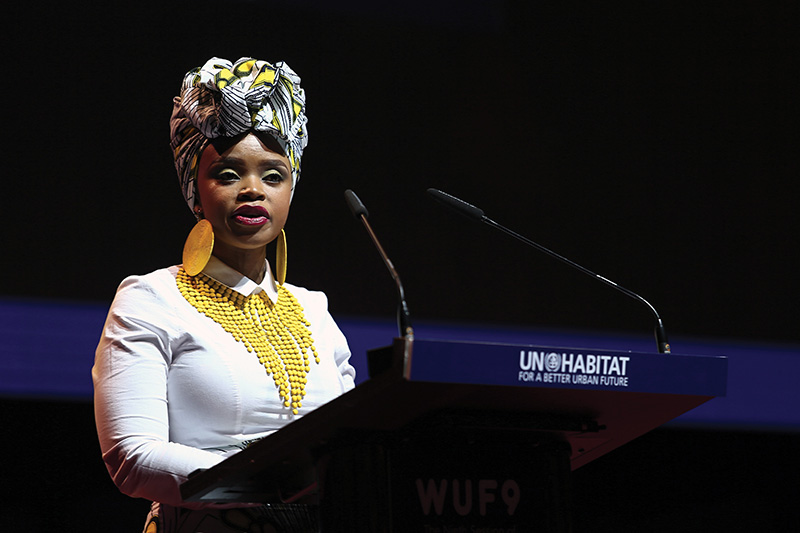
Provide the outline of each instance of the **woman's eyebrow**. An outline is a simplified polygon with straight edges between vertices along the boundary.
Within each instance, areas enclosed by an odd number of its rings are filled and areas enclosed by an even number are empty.
[[[242,164],[244,163],[244,159],[234,156],[220,156],[220,157],[212,161],[210,165],[229,165]],[[280,166],[287,169],[289,168],[284,160],[279,157],[266,156],[258,162],[259,166]]]

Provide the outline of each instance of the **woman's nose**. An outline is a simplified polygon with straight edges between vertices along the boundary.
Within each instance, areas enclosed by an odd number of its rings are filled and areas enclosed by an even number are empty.
[[[238,195],[239,199],[248,201],[257,200],[261,200],[265,198],[265,195],[260,177],[245,177],[240,183],[241,188]]]

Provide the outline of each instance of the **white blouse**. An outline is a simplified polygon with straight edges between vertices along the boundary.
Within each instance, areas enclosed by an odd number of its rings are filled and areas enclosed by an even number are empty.
[[[97,350],[92,372],[95,390],[95,416],[103,458],[114,482],[123,493],[171,505],[182,505],[178,487],[194,470],[213,466],[251,441],[265,436],[354,387],[355,370],[349,363],[350,353],[347,342],[327,310],[326,295],[288,284],[284,285],[303,306],[321,363],[316,364],[312,357],[305,396],[297,416],[284,406],[273,380],[255,356],[214,321],[197,311],[180,293],[176,283],[177,265],[142,276],[130,276],[123,281],[111,306]],[[246,296],[264,291],[274,302],[278,295],[268,264],[264,282],[257,284],[213,257],[203,272]]]

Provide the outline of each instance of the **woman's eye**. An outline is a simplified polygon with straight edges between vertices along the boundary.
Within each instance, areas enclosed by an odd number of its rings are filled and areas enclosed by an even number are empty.
[[[217,179],[220,181],[227,182],[234,181],[238,179],[238,175],[234,172],[229,170],[225,170],[217,173]]]
[[[266,182],[278,183],[284,180],[284,176],[277,170],[271,170],[266,173],[261,179]]]

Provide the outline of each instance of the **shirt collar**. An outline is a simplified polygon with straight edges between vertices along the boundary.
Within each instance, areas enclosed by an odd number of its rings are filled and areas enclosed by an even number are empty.
[[[246,297],[264,291],[274,304],[277,300],[277,288],[270,267],[269,262],[265,260],[266,270],[264,277],[261,283],[257,283],[229,266],[214,256],[212,255],[203,271],[204,274],[236,291]]]

